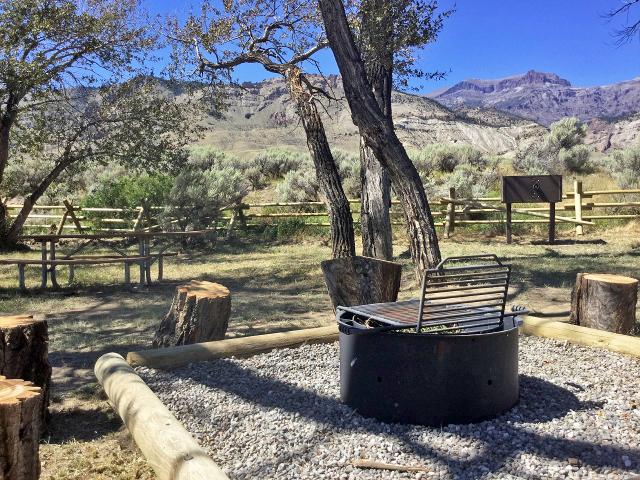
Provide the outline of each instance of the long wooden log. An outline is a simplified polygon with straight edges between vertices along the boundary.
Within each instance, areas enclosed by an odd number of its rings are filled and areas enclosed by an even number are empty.
[[[99,358],[95,366],[95,374],[136,443],[160,480],[228,480],[228,478],[199,445],[191,435],[126,362],[123,357],[115,353],[108,353]]]
[[[525,334],[557,339],[590,347],[601,347],[616,352],[631,355],[640,358],[640,338],[626,335],[613,333],[553,320],[542,319],[533,317],[530,315],[524,319],[524,324],[520,327],[520,331]]]
[[[268,334],[244,337],[152,350],[128,352],[126,361],[133,366],[144,366],[161,369],[172,369],[192,363],[234,356],[239,357],[246,357],[270,351],[277,348],[294,348],[305,344],[330,343],[338,340],[338,333],[337,324],[325,327],[320,327]]]

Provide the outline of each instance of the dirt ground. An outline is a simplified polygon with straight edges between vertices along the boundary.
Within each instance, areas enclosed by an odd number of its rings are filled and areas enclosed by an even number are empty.
[[[155,328],[169,307],[175,285],[190,279],[212,280],[228,286],[232,293],[232,315],[228,337],[249,335],[329,324],[334,320],[318,263],[331,253],[325,242],[307,240],[289,244],[243,241],[233,245],[220,245],[210,251],[184,253],[168,260],[165,266],[165,282],[147,287],[126,289],[121,285],[122,266],[78,268],[74,285],[59,292],[32,290],[21,294],[17,289],[17,268],[0,265],[0,313],[12,314],[27,313],[48,319],[50,334],[50,360],[54,368],[50,427],[41,444],[42,479],[153,479],[153,474],[108,404],[92,373],[95,360],[104,353],[114,351],[125,355],[128,351],[149,348]],[[536,244],[524,239],[506,246],[502,237],[466,238],[459,234],[441,244],[443,256],[485,253],[495,253],[511,262],[515,268],[509,302],[531,307],[536,316],[563,319],[568,315],[571,288],[577,271],[606,272],[640,277],[640,228],[635,224],[596,235],[588,235],[576,242],[568,233],[557,245]],[[406,248],[400,244],[395,248],[404,269],[400,298],[411,298],[417,290]],[[36,269],[28,271],[29,285],[35,287],[39,278]],[[2,254],[5,258],[19,256],[38,257],[36,250],[22,254]]]

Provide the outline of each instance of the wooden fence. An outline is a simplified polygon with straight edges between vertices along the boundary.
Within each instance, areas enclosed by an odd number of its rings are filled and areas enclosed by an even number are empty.
[[[160,229],[158,215],[165,207],[144,205],[130,209],[99,207],[82,207],[65,200],[62,205],[37,205],[32,211],[25,226],[28,231],[42,231],[60,233],[67,231],[83,232],[88,231],[121,232]],[[573,224],[577,235],[582,235],[585,227],[602,221],[640,219],[640,189],[597,190],[585,191],[580,181],[574,181],[574,190],[563,195],[563,202],[556,205],[557,223]],[[278,223],[286,219],[300,219],[306,224],[323,227],[329,226],[326,210],[322,202],[270,202],[238,205],[224,209],[219,228],[229,230],[240,227],[251,227]],[[436,225],[444,228],[444,236],[448,237],[458,228],[476,225],[505,224],[504,212],[500,197],[458,198],[455,189],[451,188],[448,197],[430,200],[432,212]],[[548,205],[523,205],[514,210],[513,224],[548,224]],[[391,211],[392,225],[403,225],[404,221],[398,201],[393,201]],[[358,220],[360,199],[350,200],[356,221]],[[15,217],[21,205],[8,204],[10,217]],[[609,197],[599,202],[594,201],[594,197]],[[634,201],[627,199],[630,194]]]

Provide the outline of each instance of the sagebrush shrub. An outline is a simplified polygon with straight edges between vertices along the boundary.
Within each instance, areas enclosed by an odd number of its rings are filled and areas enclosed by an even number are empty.
[[[210,163],[206,161],[201,157],[197,157],[190,160],[175,179],[167,197],[167,210],[161,215],[166,225],[171,225],[173,221],[183,230],[215,228],[220,217],[222,208],[239,204],[248,192],[248,186],[241,170],[230,165],[217,165],[215,161]]]
[[[640,145],[635,145],[622,150],[614,151],[608,162],[609,168],[617,182],[621,188],[633,188],[640,187]]]
[[[521,173],[533,175],[560,174],[567,172],[578,174],[591,173],[594,168],[590,161],[591,149],[582,143],[586,135],[586,127],[579,119],[569,116],[551,124],[549,134],[525,146],[517,151],[513,163],[514,169]]]

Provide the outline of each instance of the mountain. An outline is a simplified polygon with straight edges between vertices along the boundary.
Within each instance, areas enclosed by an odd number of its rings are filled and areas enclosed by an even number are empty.
[[[450,108],[456,110],[462,107],[487,108],[495,109],[535,121],[547,126],[558,119],[569,116],[575,116],[586,122],[596,119],[614,120],[620,117],[626,117],[640,112],[640,78],[605,86],[587,87],[573,87],[569,81],[551,73],[545,73],[531,70],[524,74],[495,80],[483,80],[473,79],[462,81],[447,89],[432,93],[429,97]]]
[[[544,133],[545,128],[529,120],[493,109],[464,108],[454,111],[429,98],[423,96],[394,92],[392,96],[394,119],[398,135],[408,148],[418,148],[431,143],[461,143],[470,144],[483,151],[495,154],[513,152],[521,142]],[[284,80],[276,78],[258,82],[245,82],[242,86],[229,88],[226,97],[227,109],[220,115],[210,115],[205,122],[209,128],[202,143],[211,144],[242,157],[250,156],[266,148],[278,146],[305,151],[306,147],[305,136],[289,97]],[[358,132],[352,121],[340,79],[336,76],[322,77],[316,76],[311,79],[333,95],[338,101],[324,101],[325,108],[322,113],[329,140],[333,148],[356,152],[359,144]]]

